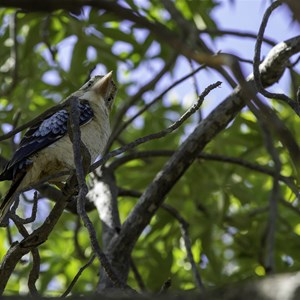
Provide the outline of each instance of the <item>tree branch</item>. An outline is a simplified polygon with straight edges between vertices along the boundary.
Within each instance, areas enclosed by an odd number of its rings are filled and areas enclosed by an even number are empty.
[[[96,257],[96,256],[97,255],[93,254],[85,265],[82,266],[77,273],[70,284],[66,290],[61,296],[61,298],[65,298],[72,290],[74,286],[85,269],[91,265]]]
[[[169,134],[174,131],[178,128],[193,114],[199,109],[203,102],[205,97],[207,96],[210,91],[221,85],[220,81],[215,83],[208,86],[204,91],[198,98],[197,102],[191,107],[175,122],[168,127],[159,132],[155,133],[139,138],[132,142],[112,151],[93,164],[90,168],[90,172],[94,170],[105,163],[111,158],[120,154],[128,150],[136,147],[141,144],[148,142],[148,141],[161,138]]]
[[[255,33],[240,31],[234,30],[216,29],[206,28],[208,29],[199,30],[198,32],[201,34],[206,33],[210,35],[230,35],[240,37],[246,37],[250,38],[257,39],[257,34]],[[277,44],[277,43],[269,38],[264,37],[263,40],[266,43],[273,47]]]
[[[180,224],[180,228],[184,242],[187,254],[188,259],[191,265],[192,273],[197,286],[200,291],[204,291],[204,287],[200,274],[196,265],[192,251],[191,241],[189,237],[189,233],[188,230],[189,224],[180,214],[176,209],[169,205],[163,203],[162,208],[165,210],[170,214],[176,219],[177,219]]]
[[[221,104],[212,111],[208,117],[199,124],[193,132],[173,155],[143,193],[138,202],[125,221],[118,236],[114,237],[111,242],[110,247],[113,258],[118,264],[123,263],[128,259],[136,241],[155,213],[168,193],[197,157],[199,152],[220,132],[226,127],[239,112],[245,104],[247,97],[241,87],[237,87],[232,94],[225,99]],[[260,67],[262,83],[266,86],[270,85],[279,79],[290,56],[300,51],[300,36],[283,42],[273,48]],[[252,75],[247,79],[245,90],[251,89],[255,92],[255,84]]]
[[[120,122],[127,111],[132,105],[141,100],[141,96],[142,97],[144,93],[153,88],[156,84],[163,76],[163,75],[169,71],[171,67],[175,62],[177,57],[177,53],[175,53],[165,64],[163,67],[152,79],[139,89],[137,93],[130,97],[128,101],[117,111],[115,118],[115,120],[117,120],[114,125],[109,141],[106,147],[106,150],[110,148],[113,142],[124,128],[125,125],[120,124]]]
[[[274,1],[266,11],[263,18],[259,31],[255,47],[255,52],[253,68],[254,79],[255,81],[257,90],[263,95],[269,98],[272,98],[279,99],[285,102],[299,115],[300,115],[300,111],[298,103],[287,96],[285,94],[271,93],[264,89],[261,79],[260,74],[259,65],[260,61],[261,47],[263,39],[264,32],[267,25],[268,20],[270,16],[273,11],[274,10],[282,4],[280,1]]]
[[[254,171],[274,177],[277,176],[276,170],[272,169],[267,166],[265,166],[253,163],[241,158],[224,156],[225,155],[214,154],[202,152],[198,154],[197,158],[200,159],[211,161],[226,163],[237,165]],[[136,159],[145,159],[153,157],[169,157],[175,153],[175,150],[150,150],[144,151],[134,152],[121,157],[112,162],[109,166],[110,169],[114,170],[120,167],[130,161]],[[293,192],[297,197],[299,192],[297,187],[294,182],[294,178],[284,176],[279,174],[279,180],[287,185]]]
[[[85,210],[85,202],[86,196],[88,192],[88,188],[85,179],[87,173],[89,168],[91,158],[88,150],[81,140],[80,132],[79,119],[80,112],[79,111],[79,102],[78,98],[74,97],[70,103],[70,121],[71,131],[69,131],[70,138],[73,146],[74,162],[76,169],[76,175],[79,187],[79,192],[77,198],[77,210],[84,224],[88,231],[91,244],[93,250],[107,274],[110,279],[115,286],[119,288],[123,288],[126,286],[120,280],[116,274],[113,270],[106,256],[102,250],[98,242],[95,229]]]
[[[141,109],[133,116],[128,120],[118,127],[117,128],[112,134],[110,139],[113,140],[117,138],[124,129],[130,124],[139,116],[160,100],[161,100],[163,96],[173,88],[175,87],[187,79],[191,77],[204,68],[206,67],[204,66],[200,66],[195,70],[184,76],[173,83],[155,98]]]
[[[69,195],[73,194],[76,181],[76,179],[73,175],[68,181],[63,189],[63,197],[58,201],[56,203],[54,207],[42,225],[27,236],[20,242],[16,242],[12,244],[1,263],[0,270],[0,294],[1,296],[11,275],[17,264],[23,256],[33,250],[39,245],[45,242],[52,231],[54,227],[64,210],[67,204],[67,200],[69,199]]]

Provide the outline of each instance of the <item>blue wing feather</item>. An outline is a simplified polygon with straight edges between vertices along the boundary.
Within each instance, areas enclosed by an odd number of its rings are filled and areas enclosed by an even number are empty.
[[[66,110],[60,110],[42,122],[39,127],[32,135],[32,137],[43,137],[53,133],[56,135],[65,134],[67,126],[66,126],[68,119],[68,114]]]
[[[30,164],[30,156],[50,145],[67,134],[69,114],[66,109],[61,109],[38,123],[30,127],[22,139],[19,146],[11,160],[9,162],[0,176],[0,180],[12,180],[18,171]],[[87,101],[81,101],[79,104],[79,109],[80,113],[79,122],[80,126],[89,122],[93,117],[93,111]]]

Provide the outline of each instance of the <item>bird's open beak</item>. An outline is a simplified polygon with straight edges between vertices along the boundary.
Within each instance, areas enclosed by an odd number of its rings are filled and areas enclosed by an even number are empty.
[[[110,87],[112,79],[112,71],[111,71],[103,77],[97,82],[96,83],[92,88],[95,92],[96,94],[100,95],[105,98],[110,91]]]

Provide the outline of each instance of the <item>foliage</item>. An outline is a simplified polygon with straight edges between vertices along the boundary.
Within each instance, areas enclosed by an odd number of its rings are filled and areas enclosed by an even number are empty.
[[[117,98],[111,118],[114,130],[157,96],[173,82],[190,71],[179,69],[184,57],[177,53],[177,58],[172,60],[176,51],[150,31],[133,22],[120,20],[117,16],[104,10],[84,7],[79,15],[59,9],[50,13],[38,12],[18,12],[14,9],[2,9],[0,13],[0,84],[0,105],[1,135],[18,125],[23,124],[55,104],[82,85],[96,66],[94,74],[113,70],[119,89]],[[265,139],[260,124],[250,110],[244,109],[225,130],[210,142],[205,149],[205,153],[219,155],[223,161],[213,160],[199,157],[177,183],[167,196],[165,202],[176,209],[189,224],[189,235],[196,264],[205,286],[219,286],[228,283],[266,275],[268,271],[265,261],[268,254],[265,238],[268,229],[270,200],[273,183],[272,176],[248,168],[242,165],[224,161],[229,157],[236,158],[258,165],[267,170],[274,170],[274,162],[265,145]],[[143,279],[146,288],[157,292],[168,278],[172,278],[172,289],[195,289],[197,285],[194,280],[183,239],[180,224],[168,211],[160,208],[140,237],[132,253],[132,259]],[[81,266],[85,264],[91,255],[92,251],[86,229],[81,226],[76,230],[79,216],[65,211],[48,240],[39,247],[41,259],[40,276],[36,286],[41,294],[58,296],[66,289]],[[174,93],[169,92],[128,126],[113,143],[111,150],[128,143],[140,137],[163,130],[182,115],[187,107],[182,98],[186,96],[196,101],[197,97],[192,77],[184,85],[176,88]],[[274,250],[276,272],[287,272],[299,270],[299,211],[297,199],[289,187],[281,180]],[[160,156],[129,160],[114,170],[117,186],[122,189],[142,193],[171,156]],[[213,11],[218,5],[217,1],[197,1],[181,0],[175,4],[191,28],[218,30],[218,25],[213,18]],[[129,153],[144,151],[177,150],[195,127],[199,119],[197,113],[174,132],[161,139],[156,139],[141,145]],[[126,1],[126,6],[153,22],[159,21],[178,35],[183,34],[179,25],[170,15],[160,1]],[[27,279],[32,266],[32,257],[28,254],[18,264],[6,288],[7,295],[27,291]],[[73,294],[93,292],[98,282],[99,262],[95,260],[81,275],[73,290]],[[270,103],[298,141],[297,132],[300,122],[288,105],[276,102]],[[271,136],[282,163],[281,175],[286,177],[297,176],[288,151],[277,135]],[[155,84],[151,85],[126,112],[121,122],[118,113],[134,95],[167,64],[168,68]],[[139,199],[128,194],[117,197],[121,223],[124,221]],[[32,226],[36,228],[42,223],[53,205],[52,201],[44,198],[39,201],[39,216]],[[9,160],[21,136],[17,135],[14,139],[1,142],[1,157]],[[0,258],[2,259],[9,247],[7,231],[0,228]],[[102,226],[97,211],[93,210],[90,214],[100,241]],[[131,269],[127,283],[135,289],[139,289],[135,276]],[[11,226],[11,235],[14,241],[21,239],[16,228]],[[0,185],[2,196],[10,185],[6,181]],[[30,205],[24,201],[20,206],[28,215]],[[208,95],[203,106],[208,105],[213,97]],[[126,154],[110,159],[107,166]],[[211,39],[218,39],[215,35],[211,34]],[[298,73],[293,75],[298,80]]]

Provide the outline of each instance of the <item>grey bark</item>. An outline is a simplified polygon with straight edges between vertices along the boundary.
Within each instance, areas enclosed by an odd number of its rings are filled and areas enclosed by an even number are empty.
[[[168,193],[193,162],[208,143],[229,124],[245,105],[248,95],[238,86],[222,103],[215,108],[207,118],[200,122],[193,132],[173,155],[143,193],[134,209],[131,212],[122,226],[119,234],[114,236],[107,249],[110,254],[111,262],[118,274],[122,277],[126,276],[127,268],[133,247],[140,235],[164,200]],[[300,36],[294,38],[281,43],[274,47],[260,66],[261,77],[263,85],[267,87],[278,81],[283,73],[288,63],[290,56],[300,51]],[[256,88],[252,74],[247,80],[246,90],[251,89],[256,93]]]

